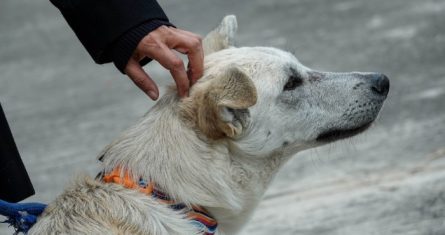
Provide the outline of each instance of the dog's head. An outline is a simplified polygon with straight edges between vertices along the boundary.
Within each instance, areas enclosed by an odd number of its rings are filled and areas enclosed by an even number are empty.
[[[220,26],[206,36],[204,40],[205,57],[205,74],[190,91],[190,97],[183,101],[185,117],[193,122],[198,130],[207,138],[214,140],[229,139],[245,153],[251,155],[267,155],[275,151],[282,150],[292,154],[300,150],[352,136],[368,128],[378,115],[389,90],[389,80],[385,75],[376,73],[334,73],[315,71],[302,65],[292,54],[275,48],[259,47],[235,47],[234,41],[237,25],[235,16],[226,16]]]

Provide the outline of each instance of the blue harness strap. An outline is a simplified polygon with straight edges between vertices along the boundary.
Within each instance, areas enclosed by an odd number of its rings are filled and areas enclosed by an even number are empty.
[[[0,201],[0,214],[8,218],[0,223],[7,223],[11,226],[13,226],[17,234],[21,232],[26,234],[31,227],[35,224],[39,215],[43,213],[43,212],[47,206],[46,204],[38,203],[11,203],[1,200]]]

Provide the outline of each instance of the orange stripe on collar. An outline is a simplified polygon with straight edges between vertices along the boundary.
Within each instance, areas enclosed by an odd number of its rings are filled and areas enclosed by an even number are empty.
[[[180,210],[184,212],[186,216],[192,223],[194,225],[203,232],[203,235],[212,235],[216,232],[217,224],[216,220],[212,217],[206,209],[200,206],[194,205],[190,208],[182,203],[178,203],[171,199],[164,193],[156,189],[154,182],[146,182],[145,180],[141,179],[137,182],[130,176],[129,172],[124,172],[119,168],[115,168],[114,170],[108,173],[102,173],[102,181],[106,183],[112,183],[119,184],[127,188],[137,190],[145,195],[150,196],[154,198],[159,202],[167,205],[174,210]]]
[[[110,183],[120,184],[126,188],[132,189],[136,189],[142,193],[151,196],[153,192],[154,186],[155,185],[151,182],[144,187],[142,187],[137,183],[133,180],[128,172],[124,172],[122,176],[122,172],[120,168],[115,168],[114,170],[108,173],[103,175],[102,180],[103,182]]]

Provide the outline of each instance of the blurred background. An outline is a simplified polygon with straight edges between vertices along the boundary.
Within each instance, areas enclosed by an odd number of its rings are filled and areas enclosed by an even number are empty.
[[[204,35],[219,23],[224,15],[237,14],[239,26],[237,42],[239,46],[271,46],[293,51],[301,62],[312,68],[329,71],[376,71],[385,73],[391,79],[391,89],[386,103],[377,122],[371,130],[355,138],[297,154],[279,173],[243,234],[267,235],[272,234],[343,235],[394,234],[445,235],[445,0],[260,0],[250,1],[228,0],[159,0],[173,23],[179,27]],[[154,104],[111,65],[98,66],[94,63],[58,11],[48,0],[0,0],[0,97],[18,146],[37,193],[29,201],[49,202],[57,196],[74,175],[81,173],[95,175],[97,171],[96,156],[102,148],[127,127],[131,125]],[[170,76],[154,62],[145,67],[161,86],[172,83]],[[1,223],[0,234],[12,234],[12,230]]]

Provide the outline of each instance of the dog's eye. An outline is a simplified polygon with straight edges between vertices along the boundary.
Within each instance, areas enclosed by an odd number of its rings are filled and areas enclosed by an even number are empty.
[[[293,90],[297,87],[301,85],[302,85],[303,81],[299,76],[293,76],[295,75],[291,76],[290,75],[289,79],[285,85],[283,89],[283,91],[286,91]]]

